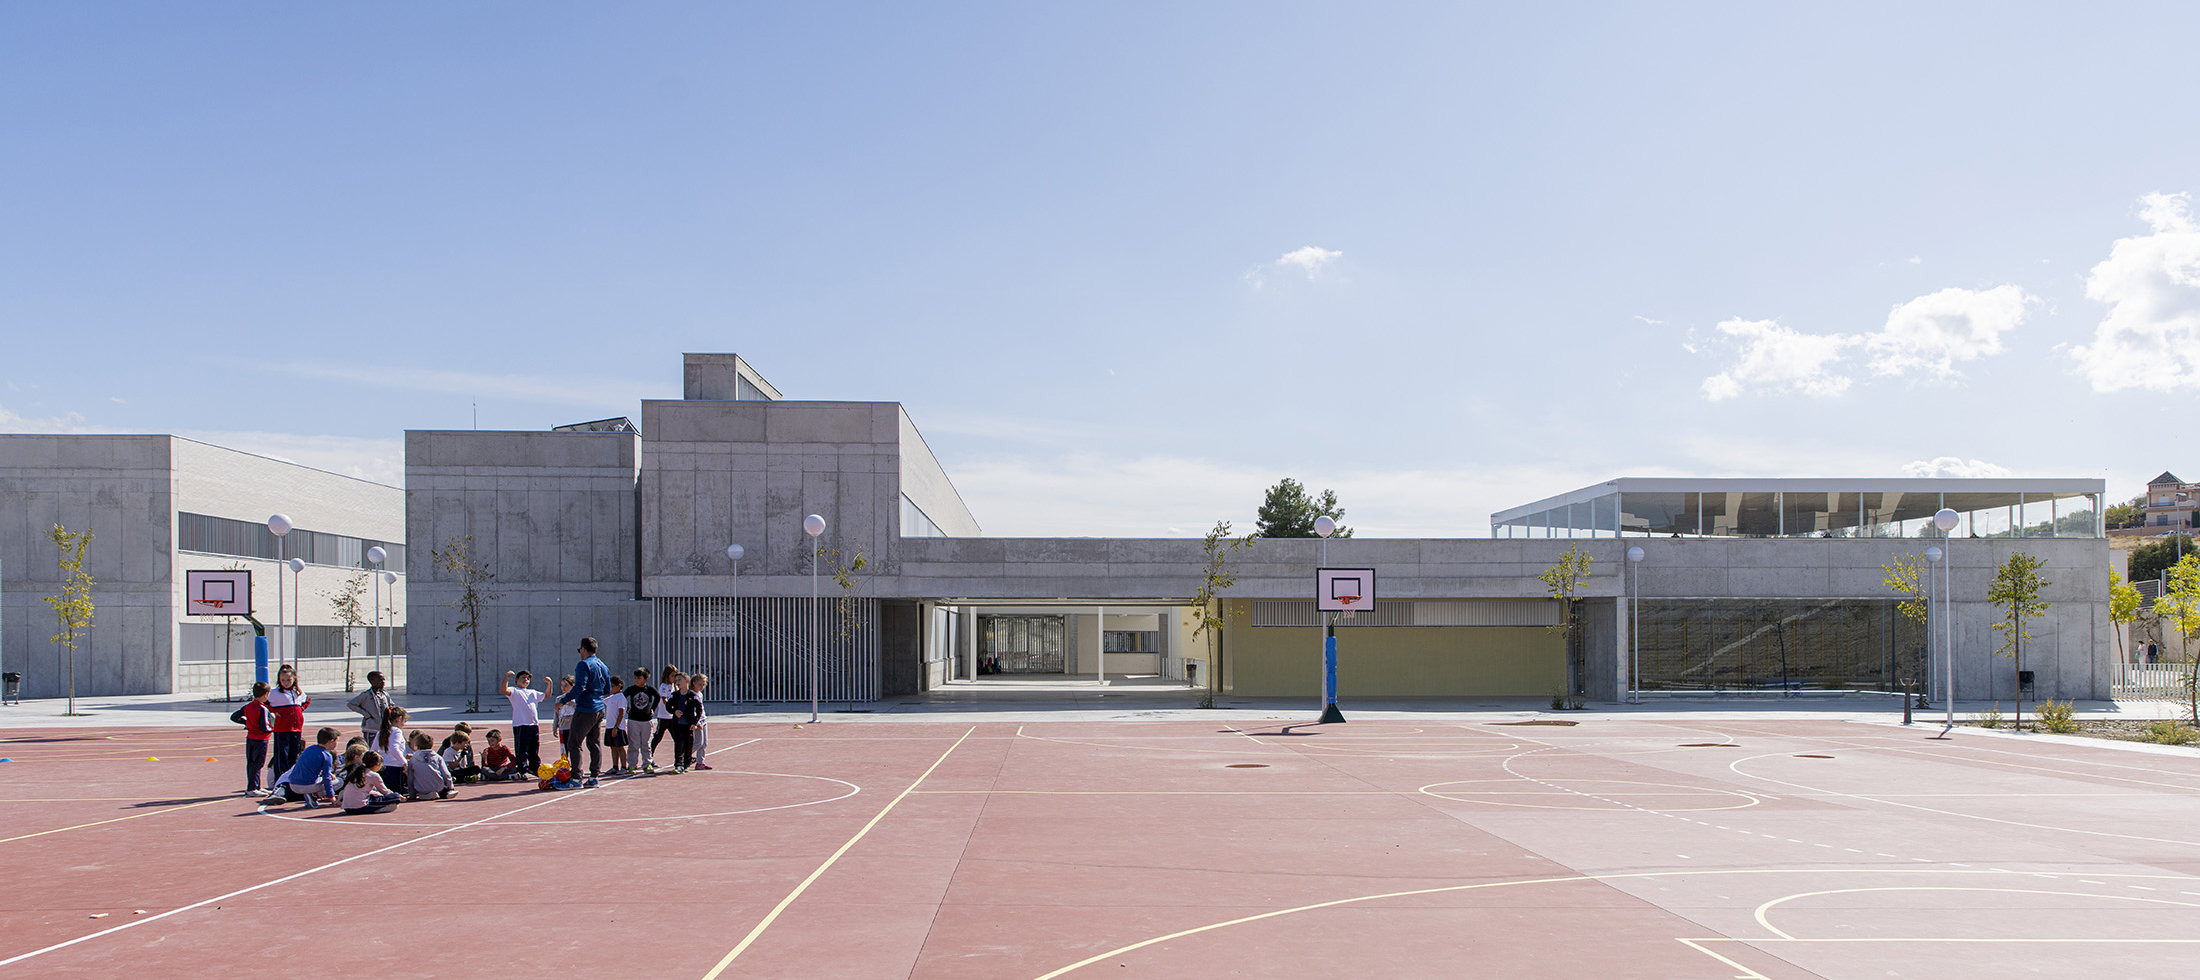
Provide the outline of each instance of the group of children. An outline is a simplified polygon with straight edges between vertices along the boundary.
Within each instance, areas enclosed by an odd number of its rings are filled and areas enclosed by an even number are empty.
[[[486,747],[477,761],[472,748],[473,726],[460,721],[439,745],[427,731],[406,732],[407,710],[389,701],[380,673],[369,674],[370,688],[347,704],[362,716],[362,732],[337,753],[340,734],[335,728],[319,728],[314,746],[302,747],[303,717],[311,699],[298,689],[294,669],[284,664],[272,689],[266,682],[254,683],[251,699],[230,717],[246,730],[247,795],[267,797],[270,803],[304,802],[312,808],[333,802],[347,813],[383,813],[407,799],[451,799],[460,783],[534,779],[541,768],[538,706],[548,695],[547,678],[542,691],[532,689],[530,671],[508,672],[502,692],[511,700],[514,746],[507,747],[499,730],[485,732]],[[711,769],[703,760],[708,747],[707,715],[701,697],[710,679],[699,671],[691,675],[668,666],[654,686],[647,667],[633,670],[633,683],[602,698],[606,710],[595,716],[601,728],[574,732],[575,705],[570,701],[559,704],[555,722],[559,742],[577,772],[580,745],[599,733],[611,753],[610,776]],[[673,765],[661,768],[654,762],[655,752],[669,733],[674,743]],[[263,768],[273,775],[266,790],[260,785]],[[569,692],[575,679],[569,674],[562,681]]]
[[[690,674],[667,665],[653,686],[648,667],[634,668],[631,684],[602,698],[606,709],[597,716],[598,729],[575,731],[571,725],[578,712],[573,701],[558,703],[554,718],[556,739],[575,769],[579,770],[580,748],[600,735],[602,745],[610,751],[611,763],[607,776],[711,769],[704,759],[708,746],[708,716],[701,697],[711,679],[700,671]],[[550,697],[546,677],[541,690],[533,689],[531,670],[508,671],[500,690],[510,701],[519,770],[532,773],[542,762],[539,752],[539,704]],[[654,756],[668,734],[674,743],[672,765],[660,768]],[[571,691],[576,681],[573,675],[563,676],[561,694]]]

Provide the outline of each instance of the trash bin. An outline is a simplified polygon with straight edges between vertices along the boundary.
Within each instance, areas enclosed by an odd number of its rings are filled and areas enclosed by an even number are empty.
[[[11,671],[0,675],[0,705],[12,701],[19,704],[20,699],[21,673]]]

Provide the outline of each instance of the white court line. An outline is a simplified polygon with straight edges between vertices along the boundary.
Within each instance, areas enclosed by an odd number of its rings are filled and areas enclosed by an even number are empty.
[[[457,831],[466,829],[563,800],[576,797],[590,791],[584,790],[567,795],[562,795],[507,812],[488,816],[473,822],[430,833],[255,885],[233,891],[185,906],[125,923],[97,932],[1,960],[0,968],[9,965],[85,942],[280,884]]]

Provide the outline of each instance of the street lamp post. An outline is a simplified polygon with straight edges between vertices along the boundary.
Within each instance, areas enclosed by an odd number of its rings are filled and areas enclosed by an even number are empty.
[[[817,566],[819,559],[817,540],[826,528],[826,520],[819,515],[814,514],[804,517],[803,530],[812,539],[811,570],[811,662],[812,724],[819,721],[820,687],[820,657],[821,617],[818,605]]]
[[[379,573],[384,589],[384,601],[390,607],[384,610],[388,613],[388,620],[384,625],[380,648],[387,653],[392,645],[390,639],[395,627],[394,616],[394,587],[398,580],[398,574],[385,569]],[[392,652],[388,656],[395,657]]]
[[[289,653],[290,647],[287,634],[284,629],[286,618],[284,580],[284,545],[286,536],[293,528],[293,523],[286,515],[278,513],[268,517],[266,524],[269,530],[278,540],[277,568],[278,574],[278,590],[277,641],[279,645],[277,658],[285,662],[295,661]],[[257,666],[258,682],[268,682],[267,666],[264,662]]]
[[[302,582],[302,573],[306,565],[302,558],[293,557],[286,562],[290,572],[291,604],[291,614],[299,619],[303,618],[301,590]],[[294,623],[291,629],[292,638],[289,647],[291,661],[295,664],[297,657],[295,650],[295,642],[298,626]]]
[[[1632,573],[1630,580],[1630,620],[1629,631],[1631,651],[1631,690],[1629,703],[1641,703],[1640,695],[1639,592],[1640,564],[1646,556],[1644,549],[1638,546],[1628,548],[1626,554]]]
[[[373,631],[370,635],[370,645],[373,650],[374,670],[380,672],[384,670],[382,651],[381,618],[383,578],[379,568],[386,559],[387,551],[378,545],[369,548],[366,555],[368,560],[377,567],[370,575],[375,587],[373,600],[375,605],[373,624]]]
[[[740,654],[741,619],[738,604],[738,582],[739,564],[746,552],[742,545],[735,543],[727,546],[725,552],[732,565],[733,583],[729,600],[731,612],[731,640],[732,644],[729,680],[733,688],[735,703],[741,702],[741,679],[743,675]]]
[[[1953,652],[1952,563],[1952,532],[1961,520],[1960,515],[1951,508],[1942,508],[1934,514],[1933,523],[1943,533],[1942,576],[1943,598],[1942,606],[1944,695],[1945,699],[1944,735],[1953,729],[1954,683]]]

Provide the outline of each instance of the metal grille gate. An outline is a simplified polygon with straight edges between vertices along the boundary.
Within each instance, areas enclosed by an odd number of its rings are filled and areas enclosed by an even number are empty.
[[[716,702],[805,702],[810,700],[812,609],[822,615],[815,623],[819,648],[820,701],[877,701],[881,684],[877,600],[855,599],[851,608],[836,598],[821,598],[814,607],[807,597],[656,597],[652,599],[652,642],[656,663],[701,670],[712,678],[705,699]]]

